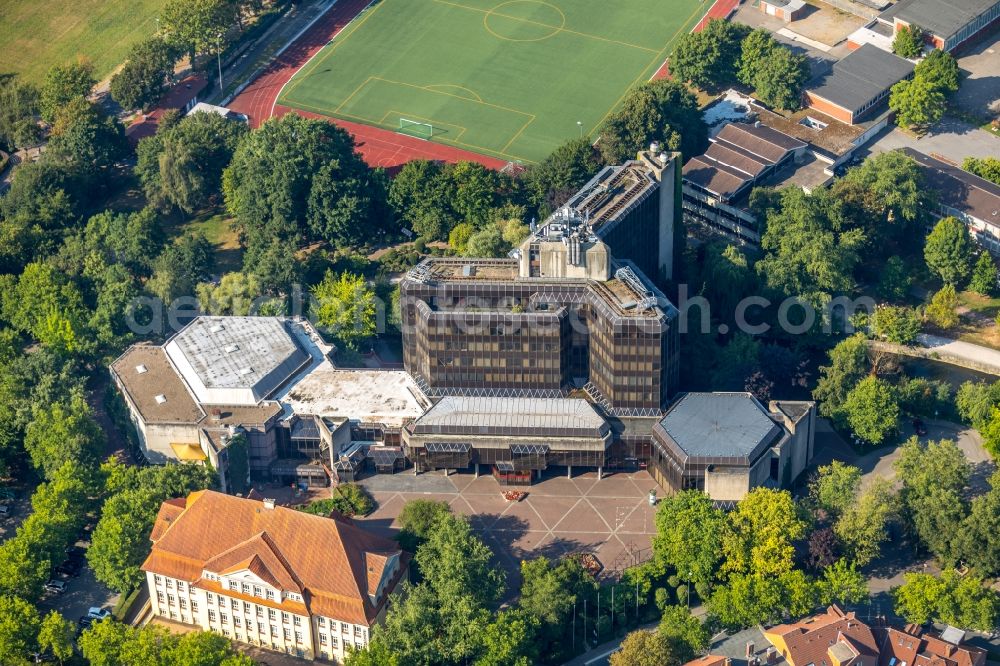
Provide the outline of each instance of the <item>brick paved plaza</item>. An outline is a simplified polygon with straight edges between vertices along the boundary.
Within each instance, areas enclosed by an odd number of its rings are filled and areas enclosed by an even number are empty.
[[[496,554],[501,564],[508,572],[510,585],[516,586],[519,561],[543,555],[553,558],[571,553],[588,552],[595,554],[605,567],[604,576],[613,575],[615,569],[648,557],[651,538],[655,531],[654,508],[648,505],[648,492],[658,486],[646,472],[610,474],[598,481],[596,473],[581,473],[568,480],[565,476],[547,476],[526,489],[528,496],[520,502],[510,503],[503,499],[499,484],[490,476],[475,477],[470,473],[454,473],[446,477],[441,471],[415,476],[409,471],[393,475],[374,476],[360,481],[378,501],[378,509],[359,522],[381,534],[393,535],[398,527],[396,519],[406,502],[413,499],[433,499],[447,501],[455,512],[470,516],[471,523]]]

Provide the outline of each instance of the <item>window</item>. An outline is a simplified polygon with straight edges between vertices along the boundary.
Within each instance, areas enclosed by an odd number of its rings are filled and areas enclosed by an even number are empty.
[[[220,616],[221,620],[221,624],[228,624],[228,615],[224,613],[221,613]]]
[[[214,604],[214,600],[215,596],[211,593],[207,593],[207,603],[210,605]]]
[[[256,610],[256,615],[259,617],[263,617],[263,611],[264,611],[263,607],[257,605]]]
[[[242,583],[242,592],[245,594],[249,594],[251,590],[251,586],[250,585],[246,583]]]
[[[197,613],[198,611],[198,605],[197,601],[192,600],[191,603],[191,609],[192,613]]]
[[[286,612],[282,612],[282,619],[283,623],[288,623],[289,621],[289,614]]]
[[[301,619],[298,615],[293,617],[293,622],[294,626],[301,626]]]
[[[168,578],[167,580],[166,578],[166,588],[168,589],[172,589],[173,587],[173,580]]]
[[[238,611],[240,607],[240,603],[235,599],[230,599],[232,609]]]
[[[288,641],[291,640],[291,630],[287,628],[283,628],[283,634],[284,640]]]
[[[233,620],[234,626],[238,627],[242,626],[242,622],[240,617],[235,615],[234,614]]]
[[[277,637],[278,633],[277,626],[273,625],[270,625],[271,632],[271,636]]]
[[[779,466],[780,460],[777,458],[770,458],[770,476],[771,480],[777,481],[779,477]]]
[[[164,603],[165,601],[165,595],[161,592],[157,591],[157,599],[159,603]]]
[[[159,575],[154,575],[154,578],[155,584],[159,585],[162,584],[163,580],[161,576]]]
[[[361,637],[362,635],[362,630],[361,626],[355,626],[355,630],[354,633],[356,637]]]
[[[239,584],[235,581],[228,581],[228,586],[230,590],[237,591],[239,588]]]
[[[259,586],[254,586],[253,589],[253,594],[256,596],[262,596],[262,588]]]
[[[294,634],[296,643],[302,643],[303,641],[303,636],[302,632],[298,631],[295,631]]]
[[[342,633],[348,633],[349,631],[349,625],[346,623],[341,622],[341,629]]]
[[[263,634],[267,631],[266,630],[264,623],[258,621],[257,624],[258,629],[258,633]]]
[[[275,599],[275,594],[273,590],[269,588],[266,592],[266,597],[271,600]]]
[[[181,581],[177,581],[177,587],[178,591],[182,591],[185,590],[185,583]]]
[[[319,627],[325,627],[326,622],[324,617],[321,616],[317,618],[317,623]]]
[[[209,622],[215,622],[216,618],[216,614],[214,610],[210,609],[208,611],[208,616]]]
[[[321,633],[319,636],[319,641],[322,646],[326,646],[328,643],[328,639],[326,635]]]
[[[268,613],[269,619],[274,620],[276,619],[276,611],[273,609],[268,609]]]
[[[334,637],[331,637],[331,644],[333,648],[337,648],[339,644],[338,638]]]
[[[187,602],[185,598],[181,597],[179,599],[179,605],[180,609],[185,610],[187,609]]]
[[[171,605],[175,605],[176,601],[176,597],[172,594],[168,594],[168,603]]]
[[[230,636],[230,632],[226,629],[223,629],[222,632],[225,637],[229,637]]]

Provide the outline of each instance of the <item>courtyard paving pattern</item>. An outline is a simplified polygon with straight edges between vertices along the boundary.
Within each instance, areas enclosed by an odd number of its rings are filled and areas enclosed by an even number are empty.
[[[564,476],[549,476],[527,488],[528,496],[520,502],[507,502],[501,495],[501,488],[491,476],[474,477],[471,473],[454,473],[446,477],[440,471],[415,476],[409,471],[390,476],[375,476],[361,481],[378,503],[378,509],[358,523],[384,535],[393,536],[398,530],[398,516],[406,502],[415,499],[445,500],[457,514],[467,515],[474,529],[493,550],[502,566],[508,573],[508,587],[517,585],[520,561],[541,556],[556,558],[569,554],[588,552],[594,554],[604,566],[603,577],[614,576],[617,570],[648,558],[655,527],[655,508],[648,505],[648,491],[659,487],[646,472],[609,474],[598,480],[596,473],[580,473],[569,479]]]

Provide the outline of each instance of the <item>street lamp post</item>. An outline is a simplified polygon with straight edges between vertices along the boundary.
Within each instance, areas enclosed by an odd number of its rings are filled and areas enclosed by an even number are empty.
[[[221,45],[223,34],[219,32],[218,38],[217,59],[218,63],[219,85],[219,94],[221,95],[223,91],[223,78],[221,66]]]

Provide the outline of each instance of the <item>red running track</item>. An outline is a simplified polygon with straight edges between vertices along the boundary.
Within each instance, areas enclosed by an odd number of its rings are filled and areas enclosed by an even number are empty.
[[[706,26],[709,20],[714,19],[727,19],[732,12],[739,6],[741,0],[715,0],[712,6],[695,27],[691,31],[692,33],[699,32]],[[653,80],[660,79],[669,78],[669,68],[667,59],[661,66],[653,76]]]
[[[273,115],[280,116],[293,110],[275,103],[281,89],[303,65],[326,45],[369,4],[369,0],[339,0],[256,78],[229,104],[229,108],[249,116],[251,127],[257,127]],[[381,166],[393,170],[414,159],[444,160],[449,162],[475,161],[491,168],[501,168],[506,165],[505,161],[395,133],[387,130],[331,118],[294,109],[299,115],[331,121],[349,131],[354,137],[358,151],[370,166]]]

